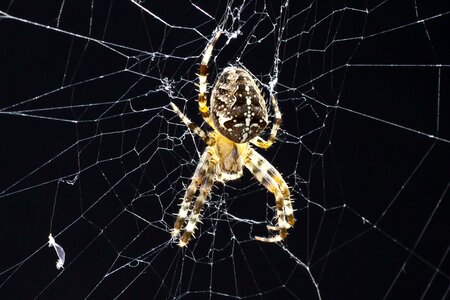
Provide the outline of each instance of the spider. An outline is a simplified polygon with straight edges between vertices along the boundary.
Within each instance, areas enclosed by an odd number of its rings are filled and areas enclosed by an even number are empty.
[[[201,157],[181,203],[174,226],[171,232],[173,239],[178,239],[178,245],[182,247],[186,246],[200,221],[202,209],[215,181],[224,182],[242,177],[244,165],[262,185],[275,196],[277,226],[266,226],[271,231],[279,231],[276,235],[268,237],[254,237],[259,241],[272,243],[282,241],[287,235],[287,230],[295,224],[289,188],[279,172],[263,157],[251,147],[250,143],[258,147],[265,149],[269,148],[274,142],[282,120],[277,101],[272,94],[271,99],[272,105],[275,115],[275,120],[272,126],[269,138],[265,140],[259,137],[268,124],[268,114],[265,100],[252,75],[244,69],[236,67],[226,67],[217,78],[212,90],[210,102],[211,113],[208,108],[206,99],[208,64],[215,44],[221,34],[219,30],[206,46],[201,61],[199,71],[199,96],[198,100],[200,114],[213,131],[207,133],[185,116],[174,103],[170,103],[174,111],[191,132],[198,135],[207,145]],[[191,203],[198,189],[199,193],[194,203]]]

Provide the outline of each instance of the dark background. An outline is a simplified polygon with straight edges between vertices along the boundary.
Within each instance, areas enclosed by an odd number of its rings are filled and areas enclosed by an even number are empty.
[[[278,1],[219,2],[166,1],[158,4],[148,1],[141,4],[168,24],[144,12],[130,2],[48,1],[43,3],[18,0],[0,5],[0,223],[2,242],[0,261],[0,299],[60,298],[189,299],[261,298],[268,299],[318,299],[316,283],[323,299],[444,299],[449,294],[449,158],[450,149],[449,113],[449,44],[450,7],[418,1],[337,1],[291,2],[282,10]],[[261,153],[286,177],[295,201],[297,223],[284,244],[276,245],[259,244],[251,237],[267,234],[265,227],[272,217],[273,198],[246,172],[242,179],[215,187],[196,239],[183,251],[170,241],[169,233],[181,198],[205,145],[190,136],[167,106],[173,100],[199,125],[202,121],[198,114],[195,87],[199,57],[213,31],[221,23],[227,31],[240,30],[241,34],[226,45],[226,38],[220,39],[214,52],[215,62],[210,64],[210,82],[227,64],[242,64],[266,85],[274,71],[275,49],[281,38],[279,74],[275,90],[284,119],[276,145]],[[55,269],[56,254],[46,244],[49,231],[64,248],[67,256],[64,272]]]

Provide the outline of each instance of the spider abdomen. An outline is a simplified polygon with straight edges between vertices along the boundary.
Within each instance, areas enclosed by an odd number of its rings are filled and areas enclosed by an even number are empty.
[[[259,135],[264,130],[268,123],[268,115],[265,101],[258,86],[252,76],[244,69],[233,67],[228,67],[219,75],[213,89],[211,97],[211,105],[212,119],[218,131],[224,136],[237,143],[245,143]]]

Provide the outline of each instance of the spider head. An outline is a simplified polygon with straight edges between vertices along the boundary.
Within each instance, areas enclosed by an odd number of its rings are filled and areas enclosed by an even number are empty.
[[[211,115],[215,126],[219,133],[231,140],[237,143],[245,143],[260,135],[268,123],[268,115],[265,101],[259,88],[255,82],[254,78],[244,69],[233,67],[226,67],[223,71],[216,79],[211,96]]]

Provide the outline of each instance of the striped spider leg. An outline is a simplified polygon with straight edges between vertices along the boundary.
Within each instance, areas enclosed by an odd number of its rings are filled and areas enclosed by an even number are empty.
[[[286,183],[279,172],[263,157],[252,149],[250,147],[245,161],[245,165],[257,180],[270,192],[275,195],[276,205],[276,214],[277,226],[267,226],[268,230],[279,231],[278,235],[270,237],[263,237],[255,236],[256,239],[263,242],[279,242],[286,238],[288,229],[294,225],[295,221],[289,189]]]

